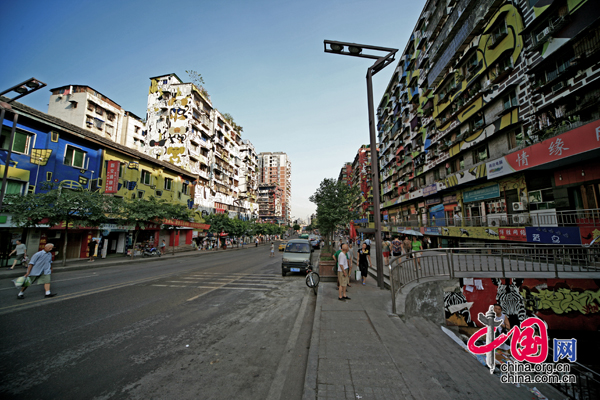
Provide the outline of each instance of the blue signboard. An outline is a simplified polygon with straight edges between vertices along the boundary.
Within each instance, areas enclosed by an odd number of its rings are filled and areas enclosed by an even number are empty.
[[[531,243],[554,244],[581,244],[580,231],[578,227],[526,227],[527,242]]]
[[[480,201],[488,199],[496,198],[500,196],[500,189],[498,184],[470,191],[463,192],[463,202],[467,203],[469,202]]]
[[[440,228],[429,227],[425,227],[425,231],[424,234],[429,235],[440,235]]]
[[[445,222],[444,205],[440,204],[429,208],[429,213],[430,219],[433,225],[438,226],[446,226]]]

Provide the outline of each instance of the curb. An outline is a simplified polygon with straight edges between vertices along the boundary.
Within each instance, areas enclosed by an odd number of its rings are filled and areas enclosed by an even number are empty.
[[[319,285],[312,330],[310,344],[310,348],[308,356],[302,400],[315,400],[317,396],[317,377],[319,358],[320,328],[322,302],[323,294],[323,286]]]

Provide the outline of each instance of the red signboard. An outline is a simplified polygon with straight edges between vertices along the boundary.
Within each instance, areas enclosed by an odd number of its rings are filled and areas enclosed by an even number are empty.
[[[595,121],[546,140],[505,156],[505,158],[514,171],[522,170],[554,161],[592,150],[600,147],[600,121]]]
[[[525,228],[498,228],[499,239],[502,240],[519,241],[526,242],[527,240],[526,232]]]
[[[109,194],[113,193],[117,193],[118,189],[118,184],[120,165],[120,161],[108,161],[107,166],[106,178],[105,189],[105,193]]]
[[[187,227],[206,230],[210,229],[210,225],[201,223],[185,221],[176,219],[163,219],[161,222],[162,224],[167,225],[183,227]]]

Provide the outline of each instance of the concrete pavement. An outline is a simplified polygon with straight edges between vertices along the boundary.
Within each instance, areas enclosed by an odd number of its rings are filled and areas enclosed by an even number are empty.
[[[353,280],[347,294],[352,300],[339,301],[335,282],[324,282],[319,285],[303,399],[307,400],[324,399],[517,399],[529,400],[539,398],[530,391],[534,387],[519,386],[500,382],[499,375],[490,375],[489,370],[442,331],[440,326],[421,318],[410,318],[404,321],[392,312],[390,291],[378,289],[375,278],[369,277],[365,286]],[[567,398],[550,386],[541,384],[534,386],[549,399]]]

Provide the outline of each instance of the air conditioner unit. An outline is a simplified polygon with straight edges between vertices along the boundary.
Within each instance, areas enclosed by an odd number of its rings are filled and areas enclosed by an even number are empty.
[[[525,209],[525,204],[522,202],[513,202],[512,205],[513,211],[524,211]]]
[[[507,215],[503,213],[502,214],[498,213],[496,214],[489,214],[487,217],[487,221],[489,226],[492,227],[498,227],[500,226],[506,221]]]
[[[548,27],[536,35],[536,39],[538,43],[539,42],[544,39],[544,37],[548,35],[550,32],[550,28]]]
[[[513,225],[522,225],[528,223],[528,221],[529,219],[527,214],[517,214],[512,216],[512,221]]]

